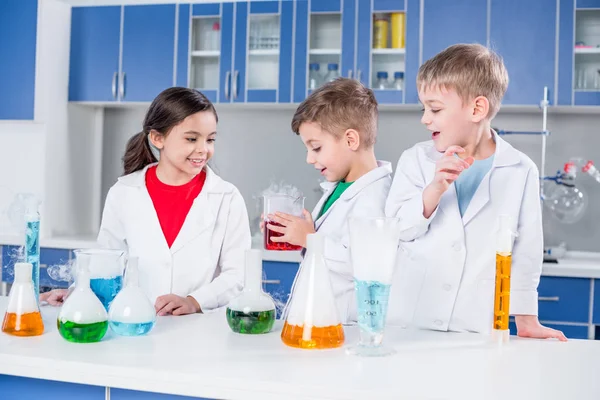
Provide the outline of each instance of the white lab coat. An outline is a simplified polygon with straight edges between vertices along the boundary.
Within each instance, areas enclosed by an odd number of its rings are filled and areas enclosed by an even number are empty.
[[[104,247],[126,249],[130,255],[139,257],[140,285],[153,304],[158,296],[172,293],[184,297],[190,295],[197,300],[204,312],[226,305],[243,287],[245,250],[250,248],[251,243],[248,216],[243,198],[235,186],[221,179],[210,168],[206,167],[206,179],[201,192],[195,200],[175,241],[169,249],[163,233],[152,201],[145,184],[145,175],[149,166],[144,169],[122,177],[108,192],[97,242]]]
[[[315,230],[325,236],[324,259],[329,270],[332,287],[340,317],[342,323],[351,323],[356,321],[356,302],[353,279],[353,269],[350,261],[348,217],[385,217],[385,202],[390,188],[392,171],[391,164],[385,161],[378,161],[378,167],[360,177],[348,188],[343,193],[320,218],[316,218],[337,185],[337,182],[325,182],[321,184],[324,193],[312,213],[312,217],[315,222]]]
[[[512,216],[519,234],[513,246],[510,309],[511,314],[537,315],[537,291],[543,259],[543,240],[538,170],[535,164],[524,154],[518,151],[494,133],[497,146],[492,167],[480,184],[461,219],[455,187],[453,183],[442,197],[440,204],[428,220],[423,217],[422,191],[433,179],[435,172],[435,162],[443,155],[436,151],[432,141],[421,143],[404,152],[400,158],[386,207],[386,215],[402,218],[404,229],[389,304],[388,323],[439,330],[488,332],[492,329],[495,280],[496,229],[498,215],[505,214]]]

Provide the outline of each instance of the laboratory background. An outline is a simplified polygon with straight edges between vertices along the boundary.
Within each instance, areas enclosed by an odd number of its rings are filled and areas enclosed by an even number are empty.
[[[278,304],[287,301],[302,257],[299,251],[266,251],[259,227],[265,190],[274,185],[293,185],[305,195],[305,208],[311,210],[322,195],[322,177],[306,160],[306,148],[289,126],[297,106],[319,85],[341,76],[355,79],[373,89],[379,104],[378,134],[375,150],[378,159],[390,161],[395,169],[400,154],[416,143],[430,138],[422,123],[415,78],[420,64],[454,43],[481,43],[502,55],[511,81],[493,126],[503,138],[534,161],[540,171],[544,238],[544,262],[539,289],[539,318],[542,323],[563,331],[570,339],[600,340],[600,128],[600,0],[277,0],[255,1],[53,0],[0,0],[0,201],[1,295],[7,296],[15,277],[15,255],[23,244],[20,203],[28,194],[40,199],[40,291],[70,286],[63,267],[75,258],[75,249],[94,247],[107,192],[123,172],[122,158],[128,138],[139,132],[150,102],[163,90],[174,85],[198,89],[214,103],[219,116],[216,155],[209,163],[216,173],[239,188],[249,213],[253,248],[262,250],[262,287]],[[79,364],[72,364],[43,382],[62,381],[83,399],[107,398],[102,382],[77,371]],[[137,376],[135,385],[117,381],[112,399],[133,399],[138,392],[187,393],[175,370],[169,370],[170,390]],[[14,371],[0,361],[0,399],[5,388],[32,388],[27,368],[45,368],[38,362]],[[243,390],[218,391],[214,385],[211,398],[244,398]],[[348,398],[323,385],[322,398]],[[275,360],[265,361],[266,374],[275,374]],[[6,360],[18,360],[19,353],[6,347]],[[268,398],[297,398],[276,390]],[[119,351],[128,352],[128,344],[113,342]],[[173,345],[180,354],[189,340]],[[175,395],[163,394],[151,399],[177,399]],[[55,351],[76,352],[62,343]],[[251,368],[250,357],[242,359],[244,368]],[[39,350],[33,341],[28,354]],[[600,366],[600,358],[586,364]],[[295,366],[284,364],[290,374]]]

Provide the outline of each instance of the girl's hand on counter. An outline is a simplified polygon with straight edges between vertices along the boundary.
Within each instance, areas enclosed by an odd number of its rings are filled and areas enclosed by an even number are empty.
[[[173,294],[169,294],[158,297],[155,303],[155,308],[157,315],[164,316],[169,314],[177,316],[201,312],[200,304],[191,296],[183,297]]]
[[[52,306],[61,306],[67,297],[68,291],[67,289],[55,289],[48,292],[42,293],[39,296],[40,302],[46,302]]]
[[[537,316],[533,315],[516,315],[515,320],[517,328],[517,336],[521,337],[543,339],[547,339],[552,338],[557,339],[560,341],[567,341],[566,337],[561,331],[546,327],[540,324]]]

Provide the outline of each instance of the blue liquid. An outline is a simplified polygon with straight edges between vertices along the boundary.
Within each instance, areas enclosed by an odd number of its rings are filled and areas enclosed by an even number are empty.
[[[138,336],[147,334],[154,326],[154,321],[143,323],[124,323],[122,322],[108,321],[112,331],[119,335],[126,336]]]
[[[40,270],[39,266],[40,258],[40,246],[39,241],[40,223],[39,219],[32,221],[27,221],[26,226],[25,251],[26,262],[27,262],[32,264],[32,277],[36,299],[39,303],[39,282]]]
[[[120,276],[109,278],[96,278],[90,280],[90,286],[92,290],[96,295],[104,306],[107,311],[108,311],[110,305],[116,296],[122,288],[122,277]]]
[[[391,285],[387,285],[376,281],[355,281],[355,286],[357,294],[358,310],[358,322],[361,333],[361,342],[363,334],[367,337],[363,338],[369,341],[364,345],[378,345],[381,341],[385,325],[390,289]]]

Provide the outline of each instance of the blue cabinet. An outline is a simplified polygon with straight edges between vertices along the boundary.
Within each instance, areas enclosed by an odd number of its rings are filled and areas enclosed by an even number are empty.
[[[108,6],[106,7],[73,7],[72,12],[70,56],[69,101],[117,101],[118,90],[119,54],[120,42],[121,6]]]
[[[168,394],[146,392],[114,388],[110,388],[110,399],[113,400],[201,400],[201,398]]]
[[[594,298],[593,305],[594,303],[593,318],[593,324],[600,325],[600,279],[596,279],[594,283]],[[600,339],[600,337],[597,337],[597,339]]]
[[[175,23],[176,5],[125,6],[124,9],[122,70],[119,85],[120,99],[127,101],[151,101],[164,89],[173,86],[174,82],[175,32]]]
[[[547,0],[524,1],[520,0],[491,0],[490,19],[490,46],[502,56],[509,74],[510,83],[502,104],[533,105],[539,105],[543,97],[544,87],[549,87],[551,99],[554,93],[556,54],[556,25],[557,15],[556,2]]]
[[[73,400],[85,399],[88,400],[104,400],[106,391],[105,387],[70,383],[38,379],[4,375],[0,375],[0,387],[2,391],[1,399],[6,400],[39,399],[50,399]]]
[[[166,5],[76,7],[72,9],[69,101],[152,101],[159,92],[173,85],[176,80],[174,69],[175,45],[175,25],[176,5]]]
[[[48,273],[48,267],[62,266],[64,271],[68,270],[71,258],[69,250],[48,248],[41,248],[40,253],[40,287],[53,288],[68,288],[69,282],[61,280],[54,280]],[[2,281],[12,283],[14,279],[14,264],[20,260],[20,246],[2,246]]]
[[[423,61],[428,60],[449,46],[458,43],[478,43],[485,46],[487,42],[487,22],[488,0],[455,0],[450,2],[445,0],[424,0],[423,16],[424,20],[423,29]]]
[[[264,290],[270,294],[275,302],[278,311],[281,311],[287,302],[290,295],[292,286],[299,267],[299,263],[263,261],[263,267],[264,277],[263,284]]]
[[[0,58],[2,62],[0,69],[0,120],[34,120],[36,54],[37,14],[38,0],[6,0],[0,3]]]
[[[539,317],[540,321],[553,321],[581,323],[588,323],[589,319],[590,303],[590,293],[591,279],[577,278],[554,277],[542,276],[538,289],[539,297]]]

